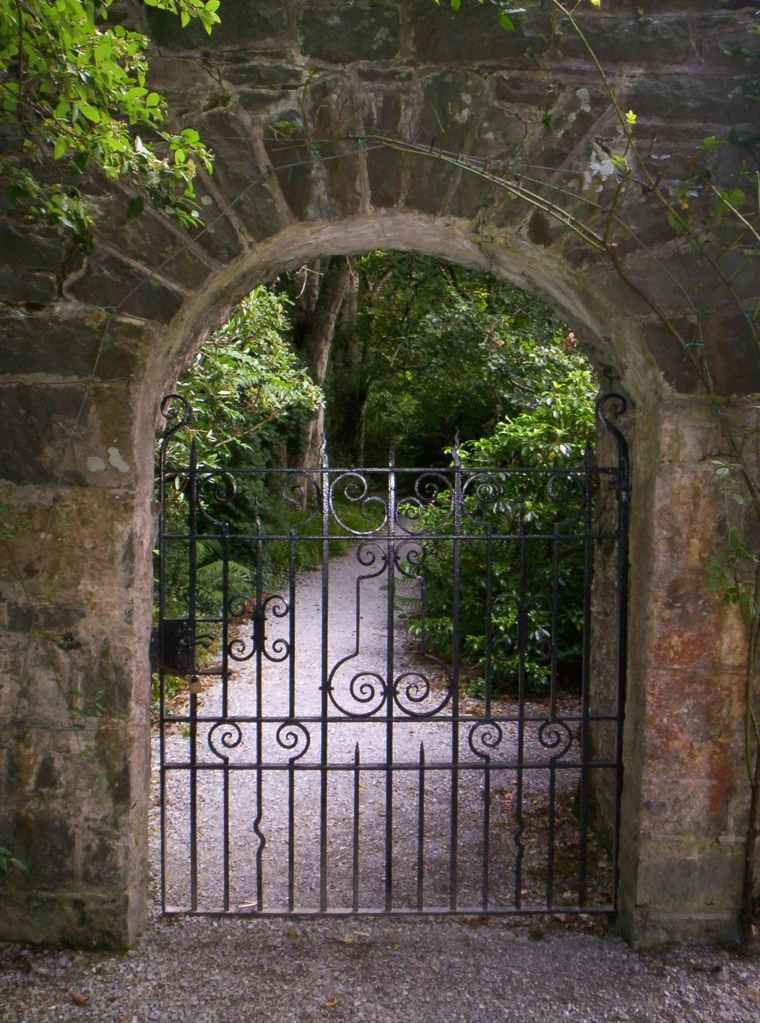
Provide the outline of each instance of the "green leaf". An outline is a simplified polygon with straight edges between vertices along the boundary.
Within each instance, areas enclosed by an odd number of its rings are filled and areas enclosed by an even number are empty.
[[[94,52],[94,56],[96,64],[102,64],[110,60],[112,53],[112,47],[110,41],[106,40],[95,47]]]
[[[76,104],[77,108],[82,112],[87,119],[94,123],[100,123],[101,119],[101,113],[99,109],[83,99],[79,99]]]
[[[145,102],[147,107],[153,108],[160,106],[161,98],[159,94],[155,92],[150,92],[147,97]]]
[[[459,11],[461,7],[461,0],[450,0],[450,4],[451,8],[455,13]]]
[[[517,30],[511,17],[504,11],[500,11],[498,17],[499,24],[504,31],[514,32]]]
[[[716,136],[709,136],[702,141],[698,147],[703,152],[711,152],[722,145],[723,141]]]
[[[65,137],[61,136],[56,141],[54,148],[54,159],[58,160],[64,156],[68,149],[68,143]]]

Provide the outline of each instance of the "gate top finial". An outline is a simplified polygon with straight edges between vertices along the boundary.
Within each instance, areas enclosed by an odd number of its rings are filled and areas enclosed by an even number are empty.
[[[628,407],[628,401],[622,394],[615,392],[599,395],[596,404],[596,413],[599,420],[607,429],[612,428],[611,417],[617,419],[627,411]]]
[[[181,395],[174,393],[168,393],[161,400],[159,408],[161,416],[167,421],[165,429],[161,432],[160,437],[166,439],[191,422],[193,417],[193,411],[189,402]]]

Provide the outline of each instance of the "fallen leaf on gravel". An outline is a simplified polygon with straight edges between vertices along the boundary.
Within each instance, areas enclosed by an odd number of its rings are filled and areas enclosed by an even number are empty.
[[[71,992],[70,995],[71,1002],[75,1005],[82,1007],[88,1005],[90,1000],[88,996],[75,992]]]
[[[462,925],[474,928],[486,926],[491,926],[494,922],[493,918],[486,916],[476,916],[472,917],[466,917],[462,919]]]
[[[533,927],[528,930],[528,935],[531,940],[535,941],[539,941],[545,939],[545,931],[540,927]]]
[[[347,935],[340,938],[340,942],[344,944],[349,945],[354,943],[353,937]]]
[[[329,1001],[325,1003],[325,1007],[329,1009],[336,1009],[338,1006],[338,1002],[337,998]]]

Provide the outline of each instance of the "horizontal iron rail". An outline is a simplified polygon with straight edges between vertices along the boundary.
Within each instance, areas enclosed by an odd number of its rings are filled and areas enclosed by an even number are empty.
[[[351,476],[356,477],[367,474],[385,474],[392,473],[396,476],[416,474],[434,474],[442,476],[459,474],[462,479],[480,476],[518,477],[524,476],[567,477],[572,476],[585,477],[589,475],[618,475],[617,467],[576,467],[560,469],[547,469],[538,467],[510,468],[482,467],[414,467],[386,466],[351,468],[346,467],[312,468],[245,468],[224,469],[208,465],[198,464],[194,471],[197,476],[219,476],[238,477],[269,475],[311,475],[316,477],[326,474],[333,476]],[[167,463],[164,476],[190,472],[190,466],[186,463]]]
[[[449,723],[455,719],[463,724],[473,723],[525,723],[546,724],[579,723],[586,720],[593,722],[618,722],[618,716],[613,714],[590,714],[586,717],[580,714],[566,715],[551,717],[544,715],[491,715],[487,716],[462,715],[455,718],[450,715],[440,715],[433,712],[428,716],[404,714],[391,716],[393,723],[428,724]],[[266,724],[320,723],[323,719],[330,723],[363,723],[370,724],[388,721],[388,715],[373,716],[331,715],[325,719],[317,715],[300,716],[296,718],[281,716],[269,716],[231,715],[224,718],[216,716],[198,714],[192,718],[196,723],[221,724],[231,723],[244,724],[255,724],[259,722]],[[190,722],[190,716],[183,715],[167,716],[163,717],[165,723],[185,724]]]
[[[254,761],[234,762],[226,759],[218,761],[199,761],[195,762],[167,761],[163,766],[163,770],[186,771],[220,770],[241,771],[317,771],[321,770],[355,772],[356,766],[353,761],[341,762],[329,762],[323,766],[319,761],[273,762],[258,762]],[[484,772],[485,763],[490,771],[505,770],[519,771],[526,770],[579,770],[584,767],[591,769],[617,769],[617,761],[572,761],[554,760],[536,761],[516,760],[502,761],[485,759],[477,761],[458,761],[454,764],[447,762],[425,761],[425,771],[431,770],[451,772],[452,769]],[[361,762],[361,771],[400,772],[419,772],[419,761]]]
[[[441,541],[447,542],[452,540],[478,542],[482,543],[488,539],[493,542],[508,541],[552,540],[562,542],[591,540],[598,541],[613,541],[617,539],[617,533],[562,533],[558,532],[532,533],[492,533],[489,538],[483,533],[417,533],[413,532],[389,534],[379,526],[375,529],[367,532],[347,532],[343,534],[299,534],[231,533],[227,534],[229,540],[252,542],[330,541],[341,542],[348,540],[376,540],[380,542]],[[190,541],[219,540],[223,535],[221,531],[214,533],[162,533],[160,540]]]
[[[489,905],[485,910],[481,903],[470,906],[459,906],[453,910],[447,907],[435,907],[424,909],[399,907],[390,909],[361,907],[357,909],[337,907],[329,909],[260,910],[254,907],[232,911],[214,910],[197,910],[191,911],[167,906],[161,916],[238,917],[260,917],[289,918],[386,916],[423,917],[462,917],[548,915],[609,915],[615,913],[615,906],[611,904],[595,905],[569,905],[555,904],[548,906],[497,907]]]

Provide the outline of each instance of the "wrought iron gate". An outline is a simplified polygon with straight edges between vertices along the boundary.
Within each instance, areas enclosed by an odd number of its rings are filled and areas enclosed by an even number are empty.
[[[616,907],[621,752],[626,653],[629,471],[626,443],[614,420],[626,407],[619,394],[600,399],[598,417],[615,441],[616,465],[598,466],[591,451],[576,469],[463,467],[455,444],[450,468],[331,468],[325,454],[319,468],[225,471],[199,463],[194,443],[185,440],[192,410],[174,394],[161,404],[168,424],[161,441],[159,471],[158,629],[161,899],[163,912],[236,915],[612,913]],[[578,696],[559,687],[567,593],[580,593],[573,613],[580,627]],[[209,606],[201,578],[215,572],[222,606]],[[465,685],[481,688],[478,700],[466,696]],[[169,698],[179,676],[182,698]]]

